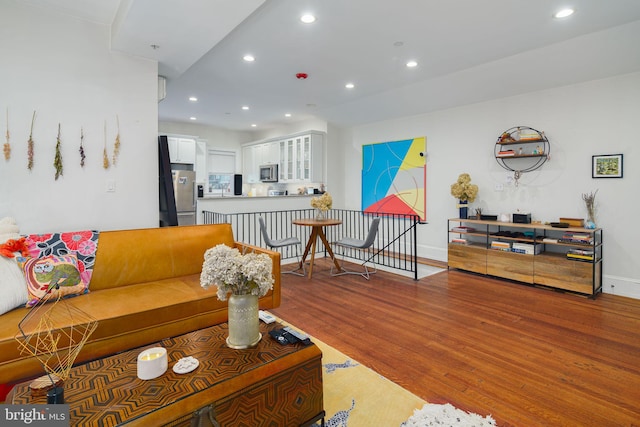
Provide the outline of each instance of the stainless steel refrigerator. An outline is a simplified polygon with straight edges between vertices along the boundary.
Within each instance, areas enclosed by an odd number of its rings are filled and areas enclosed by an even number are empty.
[[[196,224],[196,196],[195,171],[179,170],[172,170],[174,192],[178,221],[178,225],[191,225]]]

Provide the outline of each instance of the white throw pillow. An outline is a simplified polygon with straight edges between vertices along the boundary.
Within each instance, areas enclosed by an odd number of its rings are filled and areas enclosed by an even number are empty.
[[[6,258],[0,255],[0,314],[3,314],[16,308],[21,306],[25,306],[28,300],[27,287],[26,280],[21,268],[18,265],[15,258]]]

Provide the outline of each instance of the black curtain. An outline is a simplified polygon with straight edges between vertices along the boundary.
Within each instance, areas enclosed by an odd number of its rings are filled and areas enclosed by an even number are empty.
[[[159,167],[159,227],[172,226],[178,226],[178,221],[173,184],[167,136],[158,136],[158,143]]]

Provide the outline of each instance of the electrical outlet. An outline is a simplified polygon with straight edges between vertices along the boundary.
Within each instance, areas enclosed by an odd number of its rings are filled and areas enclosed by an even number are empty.
[[[495,184],[494,189],[495,190],[493,191],[500,192],[504,190],[504,185],[501,183],[497,183],[499,184]]]
[[[116,190],[116,184],[115,180],[110,179],[106,181],[106,185],[105,186],[106,192],[115,192]]]

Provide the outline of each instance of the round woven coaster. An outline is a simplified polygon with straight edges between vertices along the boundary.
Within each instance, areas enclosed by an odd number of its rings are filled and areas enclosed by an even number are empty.
[[[47,393],[47,391],[62,384],[63,380],[54,374],[42,376],[32,381],[29,386],[31,392],[31,396],[34,397],[45,396]],[[52,385],[52,379],[54,383]]]

